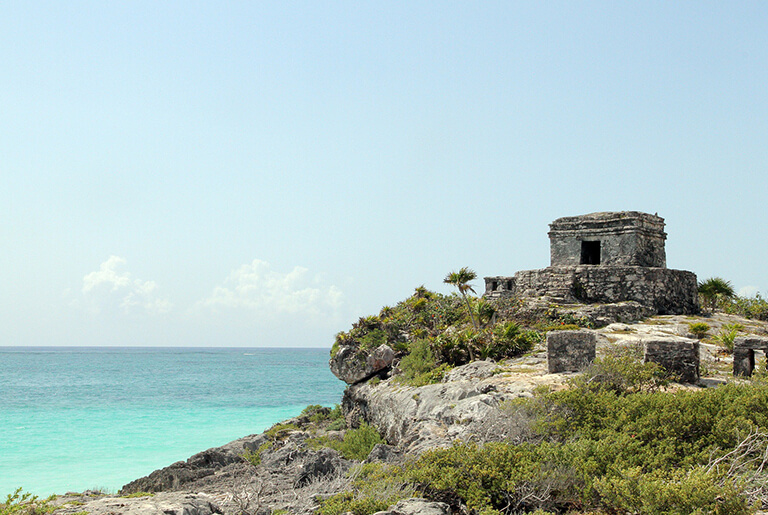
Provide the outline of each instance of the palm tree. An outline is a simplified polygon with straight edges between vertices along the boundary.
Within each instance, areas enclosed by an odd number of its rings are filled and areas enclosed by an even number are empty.
[[[475,320],[466,292],[469,291],[476,293],[469,282],[476,279],[477,275],[475,272],[467,267],[463,267],[457,272],[452,272],[447,275],[444,280],[444,283],[456,286],[464,299],[474,328],[476,330],[480,330]]]
[[[720,299],[730,299],[736,296],[731,282],[718,277],[714,277],[698,283],[698,292],[702,299],[704,305],[709,308],[710,313],[714,313],[717,304]]]

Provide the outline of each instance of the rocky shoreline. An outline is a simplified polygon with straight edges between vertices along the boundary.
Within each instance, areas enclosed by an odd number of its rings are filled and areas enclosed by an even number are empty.
[[[499,362],[480,360],[452,369],[440,383],[417,387],[401,384],[383,374],[364,372],[368,379],[350,384],[341,401],[345,427],[352,428],[368,423],[377,429],[387,443],[376,444],[364,460],[347,459],[337,450],[312,444],[319,441],[341,441],[346,431],[334,429],[329,418],[330,408],[315,407],[300,416],[287,420],[260,434],[249,435],[219,447],[211,448],[124,485],[118,495],[102,495],[95,492],[62,495],[53,501],[58,515],[169,514],[187,515],[234,514],[244,513],[266,515],[285,513],[312,514],[320,507],[320,500],[348,489],[352,480],[348,474],[356,464],[374,462],[397,463],[433,448],[449,446],[454,441],[524,440],[526,430],[502,407],[513,399],[531,397],[537,387],[560,388],[573,374],[547,374],[546,352],[540,344],[534,351],[520,357]],[[612,324],[598,331],[598,351],[614,345],[661,335],[687,335],[691,318],[682,316],[660,316],[636,324]],[[711,386],[725,382],[730,364],[713,345],[702,344],[702,361],[707,367],[707,375],[698,386]],[[382,514],[451,513],[447,504],[415,499],[392,506]],[[768,332],[764,323],[723,315],[705,319],[712,327],[737,321],[757,331]]]

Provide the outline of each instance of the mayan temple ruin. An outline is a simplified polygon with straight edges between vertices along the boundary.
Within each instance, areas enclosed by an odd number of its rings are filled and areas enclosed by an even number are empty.
[[[516,297],[521,299],[538,298],[561,304],[611,304],[632,301],[639,303],[651,314],[694,314],[699,312],[696,275],[690,271],[667,269],[666,263],[664,219],[658,216],[634,211],[622,212],[604,212],[560,218],[551,223],[549,233],[551,262],[549,267],[537,270],[518,271],[512,276],[485,277],[485,297],[490,298]]]

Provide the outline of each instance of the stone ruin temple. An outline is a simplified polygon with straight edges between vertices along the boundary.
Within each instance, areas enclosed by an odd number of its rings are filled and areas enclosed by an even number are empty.
[[[694,314],[699,312],[696,276],[693,272],[666,268],[664,219],[656,215],[631,211],[627,212],[604,212],[560,218],[551,223],[549,232],[551,261],[550,267],[537,270],[518,271],[514,276],[485,277],[485,297],[490,298],[514,297],[519,298],[546,298],[556,303],[569,304],[608,304],[635,301],[654,314]]]

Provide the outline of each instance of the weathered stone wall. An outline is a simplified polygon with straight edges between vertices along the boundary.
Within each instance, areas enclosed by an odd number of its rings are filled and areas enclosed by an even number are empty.
[[[644,361],[657,363],[680,382],[697,383],[699,379],[700,356],[699,341],[685,338],[657,338],[643,341],[644,349]]]
[[[600,241],[600,264],[591,266],[627,266],[666,267],[664,219],[655,215],[637,212],[608,212],[556,219],[549,227],[551,266],[573,266],[582,264],[582,241]]]
[[[751,376],[755,367],[755,350],[763,351],[768,356],[768,337],[751,336],[742,336],[736,337],[734,341],[733,360],[733,376]]]
[[[567,267],[550,267],[538,270],[518,271],[512,279],[513,290],[500,289],[492,290],[493,285],[507,284],[504,277],[486,278],[486,298],[501,298],[510,296],[527,297],[549,297],[556,301],[568,303],[613,303],[625,301],[635,301],[654,310],[657,314],[694,314],[699,312],[696,274],[692,272],[662,268],[655,268],[624,266],[603,266],[582,265]]]
[[[549,373],[572,372],[582,371],[594,361],[596,352],[596,333],[589,330],[565,330],[563,331],[551,331],[547,333],[547,356]]]

